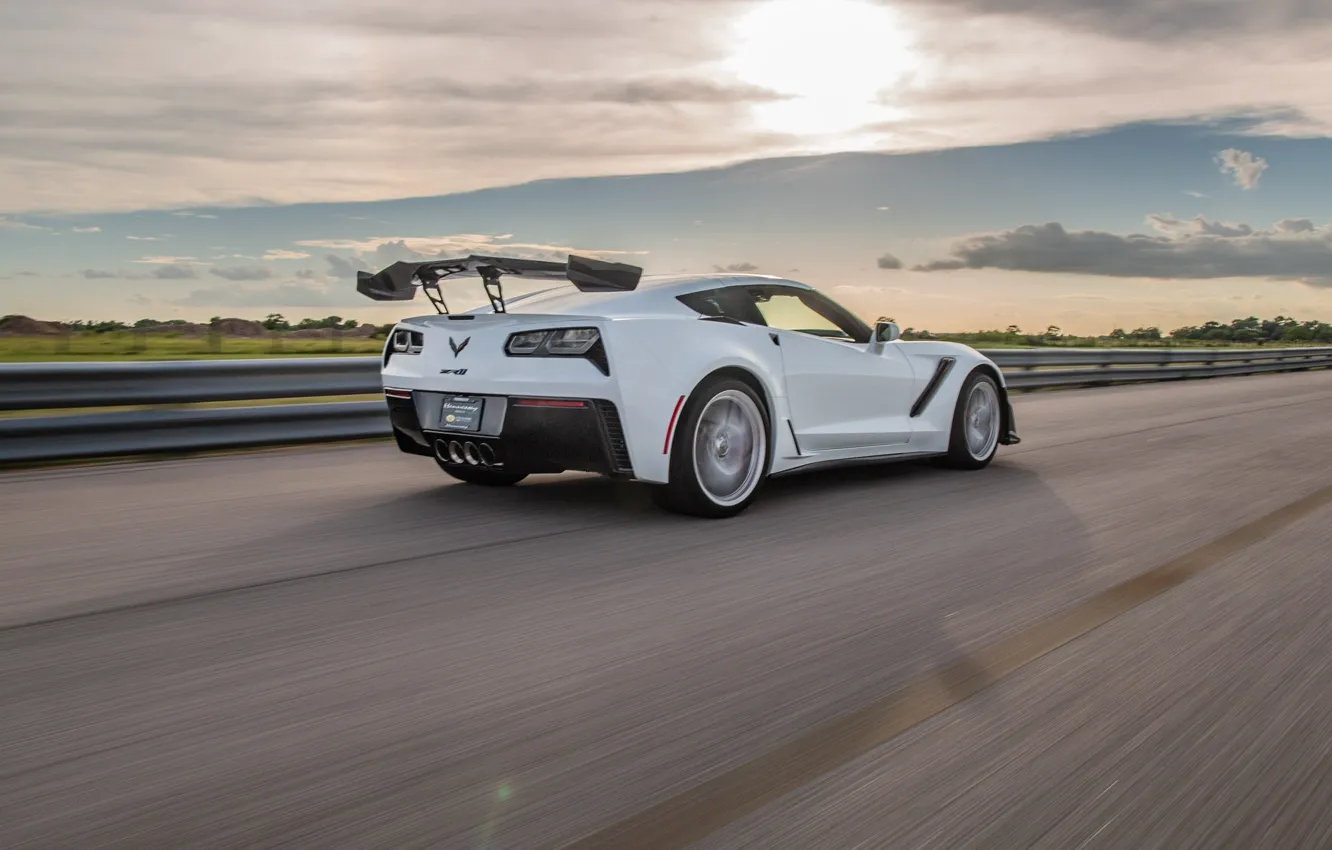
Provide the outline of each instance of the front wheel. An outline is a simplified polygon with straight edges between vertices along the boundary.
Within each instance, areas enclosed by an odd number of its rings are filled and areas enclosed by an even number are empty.
[[[939,460],[939,465],[955,469],[975,470],[987,467],[997,452],[1001,426],[1001,394],[995,379],[984,371],[977,371],[969,375],[959,393],[954,413],[948,453]]]
[[[527,477],[526,473],[510,472],[489,469],[449,466],[437,460],[438,465],[448,474],[456,479],[467,483],[488,486],[508,486],[516,484]]]
[[[766,410],[760,397],[747,383],[729,378],[718,378],[700,386],[687,403],[674,435],[670,461],[669,483],[654,488],[654,497],[659,505],[674,512],[708,518],[724,518],[738,514],[751,504],[767,474],[769,436]]]

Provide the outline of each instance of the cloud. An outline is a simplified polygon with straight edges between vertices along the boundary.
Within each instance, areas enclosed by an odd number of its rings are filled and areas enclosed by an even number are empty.
[[[270,249],[263,255],[262,260],[271,261],[293,259],[302,259],[310,257],[309,252],[293,251],[285,249]]]
[[[1192,197],[1200,199],[1208,197],[1206,193],[1196,191],[1192,190],[1187,190],[1183,193]]]
[[[85,269],[80,274],[87,279],[114,279],[119,277],[118,273],[106,270],[90,269]]]
[[[1248,236],[1254,232],[1253,228],[1244,224],[1233,224],[1206,220],[1202,215],[1186,221],[1160,214],[1150,214],[1147,218],[1150,225],[1159,232],[1174,236],[1204,235],[1221,236]]]
[[[46,228],[30,224],[0,215],[0,230],[31,230],[35,231],[46,230]]]
[[[245,266],[228,266],[214,267],[209,270],[210,274],[230,281],[255,281],[268,279],[273,276],[271,269],[261,266]]]
[[[316,278],[317,274],[313,269],[304,268],[306,269],[301,269],[295,272],[295,278],[302,280],[312,280]]]
[[[326,257],[328,268],[327,276],[331,278],[356,280],[358,271],[371,271],[368,265],[358,258],[352,257],[345,257],[329,253]]]
[[[785,91],[729,73],[726,63],[735,50],[734,22],[755,0],[567,0],[553,16],[548,0],[451,0],[446,5],[384,0],[371,11],[342,0],[314,0],[294,5],[255,0],[180,3],[152,0],[66,0],[60,4],[10,3],[0,37],[0,124],[3,134],[0,174],[8,214],[164,208],[189,219],[193,209],[243,204],[360,201],[451,193],[548,178],[688,170],[753,158],[839,149],[919,150],[1015,143],[1145,121],[1211,121],[1241,114],[1261,121],[1261,132],[1328,134],[1332,112],[1323,81],[1332,78],[1327,4],[1303,0],[1212,2],[1205,0],[904,0],[895,4],[918,73],[881,94],[894,120],[843,135],[822,133],[818,121],[781,133],[762,116]],[[449,56],[448,75],[420,56]]]
[[[1266,160],[1260,157],[1256,157],[1251,153],[1232,148],[1228,148],[1217,154],[1216,161],[1222,173],[1232,174],[1237,185],[1243,189],[1248,190],[1256,188],[1261,176],[1268,166]]]
[[[360,239],[326,239],[298,240],[295,244],[304,247],[319,247],[353,252],[387,265],[397,261],[419,261],[424,259],[459,257],[475,253],[485,255],[500,254],[531,259],[557,258],[562,260],[570,253],[591,256],[642,255],[645,251],[595,249],[548,243],[515,242],[513,234],[464,234],[418,237],[389,236]]]
[[[162,266],[152,271],[152,277],[162,280],[174,280],[193,279],[198,277],[198,273],[194,267],[189,265],[175,264]]]
[[[851,284],[840,284],[832,287],[832,291],[849,294],[862,295],[906,294],[908,290],[898,287],[875,285]]]
[[[214,214],[197,213],[192,211],[172,211],[171,215],[179,217],[192,217],[202,219],[216,220],[218,216]]]
[[[101,232],[101,228],[98,226],[91,226],[87,227],[73,227],[71,232],[78,233],[97,233]]]
[[[1165,235],[1123,235],[1091,230],[1069,231],[1058,223],[1026,225],[1002,232],[970,236],[955,244],[948,258],[916,266],[916,270],[998,269],[1030,272],[1169,279],[1263,278],[1300,281],[1312,285],[1323,285],[1332,266],[1332,226],[1318,227],[1303,219],[1288,219],[1267,230],[1195,219],[1186,223],[1163,215],[1148,218]]]
[[[748,262],[742,262],[724,266],[720,265],[714,265],[715,270],[720,273],[746,273],[758,271],[758,266]]]
[[[327,287],[312,283],[292,281],[265,286],[222,286],[197,289],[171,302],[177,306],[196,307],[252,309],[307,308],[341,308],[368,307],[372,305],[351,286]]]
[[[208,263],[191,256],[146,256],[132,262],[143,264],[166,264],[189,265],[210,265]]]
[[[677,105],[700,104],[731,104],[783,100],[785,96],[771,90],[739,83],[723,83],[703,78],[666,77],[623,81],[534,79],[513,83],[490,83],[462,84],[452,81],[432,80],[409,88],[415,96],[492,103],[529,104],[555,103],[578,104],[658,104]]]
[[[149,236],[127,235],[126,239],[134,241],[162,241],[173,237],[169,235],[157,236]]]
[[[1264,0],[1260,3],[1207,0],[1029,0],[904,0],[926,6],[949,6],[969,12],[990,15],[1019,16],[1056,22],[1073,28],[1112,33],[1127,39],[1159,45],[1199,40],[1238,39],[1260,35],[1293,33],[1309,25],[1325,24],[1332,15],[1320,4],[1296,0]]]
[[[887,270],[894,270],[903,268],[903,264],[901,260],[890,253],[885,253],[877,259],[877,268]]]
[[[1305,218],[1298,219],[1285,219],[1277,222],[1274,226],[1278,232],[1294,234],[1301,233],[1313,233],[1318,229],[1312,220]]]

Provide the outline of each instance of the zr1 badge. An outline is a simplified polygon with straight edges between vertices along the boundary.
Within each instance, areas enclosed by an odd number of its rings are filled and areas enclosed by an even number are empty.
[[[448,374],[457,375],[461,376],[466,374],[468,370],[465,367],[460,369],[441,369],[439,374]]]

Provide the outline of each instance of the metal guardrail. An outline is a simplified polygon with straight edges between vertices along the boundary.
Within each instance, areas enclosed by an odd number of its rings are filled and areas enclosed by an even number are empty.
[[[0,463],[29,462],[187,452],[387,437],[391,434],[385,404],[380,400],[203,408],[162,407],[119,411],[45,415],[44,411],[326,397],[381,393],[379,357],[293,358],[261,360],[0,364],[0,412],[40,412],[44,414],[0,418]],[[1018,349],[982,350],[1003,369],[1007,384],[1016,390],[1116,384],[1332,368],[1332,347],[1271,349]]]
[[[36,410],[318,397],[380,393],[379,357],[288,358],[281,359],[114,362],[0,364],[0,411]]]

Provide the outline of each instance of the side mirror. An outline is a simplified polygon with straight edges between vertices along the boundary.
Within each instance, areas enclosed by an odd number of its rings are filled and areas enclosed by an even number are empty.
[[[878,321],[875,326],[875,341],[881,343],[894,341],[900,338],[901,334],[900,328],[895,322],[889,321]]]

